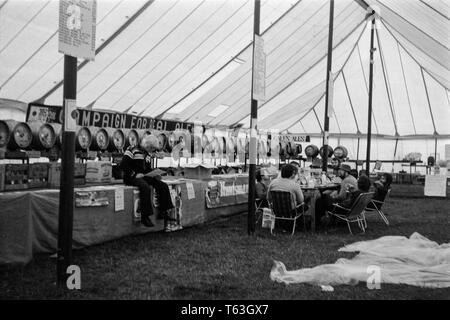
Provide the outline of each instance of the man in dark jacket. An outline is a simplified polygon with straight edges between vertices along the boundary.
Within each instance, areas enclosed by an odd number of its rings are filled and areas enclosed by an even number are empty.
[[[169,214],[166,212],[174,207],[172,201],[168,185],[162,181],[160,175],[151,175],[151,166],[150,168],[151,155],[156,149],[159,143],[158,139],[153,135],[149,135],[142,138],[141,145],[131,146],[125,151],[120,166],[124,173],[124,183],[130,185],[138,187],[140,200],[141,223],[148,227],[154,226],[150,218],[153,213],[151,199],[150,186],[154,188],[158,196],[159,208],[162,214],[161,217],[167,219]]]

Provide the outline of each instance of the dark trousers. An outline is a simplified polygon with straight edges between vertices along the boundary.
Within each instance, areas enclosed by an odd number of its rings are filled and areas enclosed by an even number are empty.
[[[138,187],[139,191],[140,202],[141,216],[149,216],[153,214],[152,204],[151,199],[151,190],[150,186],[153,187],[157,195],[159,204],[159,210],[164,212],[174,207],[172,201],[169,188],[167,184],[160,180],[156,178],[152,177],[145,177],[141,178],[136,178],[129,180],[125,181],[126,184]]]

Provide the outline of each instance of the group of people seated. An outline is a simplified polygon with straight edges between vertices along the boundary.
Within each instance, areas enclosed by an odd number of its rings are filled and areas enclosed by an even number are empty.
[[[319,199],[316,200],[315,207],[315,216],[316,228],[326,227],[329,222],[329,218],[326,214],[327,210],[332,210],[334,203],[345,208],[351,208],[354,203],[360,194],[369,192],[371,185],[371,181],[366,175],[362,175],[357,179],[352,175],[352,171],[350,165],[342,164],[338,167],[337,174],[341,181],[339,190],[331,191],[324,191]],[[283,165],[280,176],[272,180],[262,174],[261,169],[256,172],[256,196],[258,203],[258,207],[268,207],[271,200],[270,195],[271,191],[281,191],[290,192],[292,196],[292,202],[291,207],[294,208],[303,202],[305,204],[304,211],[308,209],[310,197],[303,194],[299,181],[299,166],[291,163]],[[373,199],[383,202],[390,187],[392,180],[392,175],[388,173],[383,173],[379,179],[373,183],[374,193]],[[372,202],[369,206],[375,206]],[[347,211],[341,213],[344,215]]]

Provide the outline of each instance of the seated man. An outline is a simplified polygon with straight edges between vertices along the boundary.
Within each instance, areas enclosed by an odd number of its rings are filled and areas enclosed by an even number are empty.
[[[354,176],[350,174],[351,170],[350,166],[345,164],[341,164],[338,170],[338,175],[342,180],[339,192],[335,191],[330,194],[331,201],[334,203],[344,201],[347,197],[348,196],[347,191],[350,189],[357,189],[357,180]]]
[[[369,178],[365,175],[361,175],[357,181],[357,189],[350,185],[346,192],[348,193],[348,196],[344,201],[337,203],[341,206],[345,208],[350,209],[354,203],[361,193],[365,193],[369,192],[370,186],[371,183]],[[344,210],[337,208],[336,208],[334,212],[337,213],[343,214],[347,214],[348,212]]]
[[[321,198],[316,201],[316,209],[315,211],[316,215],[315,219],[316,223],[316,227],[319,227],[322,219],[325,215],[327,209],[332,209],[332,203],[340,203],[346,200],[349,196],[349,191],[357,189],[357,182],[356,178],[350,175],[351,170],[350,166],[345,164],[340,164],[338,171],[338,175],[342,180],[339,192],[335,191],[330,193],[324,192]]]
[[[154,226],[150,218],[153,213],[151,200],[150,185],[154,188],[158,196],[159,208],[162,214],[161,218],[168,219],[168,215],[167,211],[174,208],[169,189],[167,184],[161,181],[160,175],[152,175],[150,165],[151,155],[156,149],[159,143],[158,139],[152,135],[147,135],[142,140],[140,146],[130,146],[125,152],[121,162],[120,166],[124,173],[124,184],[135,186],[139,188],[141,219],[141,223],[148,227]]]
[[[268,188],[267,196],[269,203],[271,200],[270,191],[286,191],[291,193],[292,197],[291,208],[294,208],[305,201],[304,196],[299,184],[297,182],[298,171],[296,167],[290,164],[287,164],[282,167],[281,172],[281,177],[274,179],[270,184]],[[281,223],[282,227],[285,229],[289,228],[287,224]],[[306,204],[304,210],[308,210]]]
[[[268,187],[267,186],[264,182],[268,180],[268,177],[262,174],[261,169],[260,169],[256,171],[256,179],[257,181],[255,187],[255,195],[257,199],[259,199],[258,207],[268,207],[267,198],[267,191]],[[264,178],[265,181],[263,181],[263,176]]]
[[[368,208],[373,209],[377,208],[378,209],[382,208],[381,207],[381,203],[385,201],[386,196],[388,192],[391,187],[391,185],[393,178],[391,174],[387,173],[383,173],[380,178],[380,179],[374,182],[375,194],[373,198],[373,200],[377,200],[373,203],[373,202],[369,203]]]

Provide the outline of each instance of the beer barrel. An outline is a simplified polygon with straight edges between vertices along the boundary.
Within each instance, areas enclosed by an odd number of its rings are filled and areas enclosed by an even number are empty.
[[[139,144],[140,142],[140,140],[138,132],[134,129],[126,129],[124,130],[125,138],[125,144],[124,149],[128,148],[130,146],[135,146]]]
[[[138,138],[139,143],[140,143],[144,137],[148,135],[157,134],[156,131],[152,131],[148,129],[139,129],[135,131],[137,132],[139,139]]]
[[[76,135],[75,144],[76,150],[87,150],[90,146],[92,142],[92,136],[91,131],[88,129],[90,128],[78,126]]]
[[[49,124],[53,129],[53,130],[55,133],[55,146],[60,147],[62,146],[62,125],[58,123],[49,123]]]
[[[109,136],[107,131],[103,128],[91,127],[92,136],[92,142],[90,148],[91,150],[98,151],[103,151],[107,149],[109,145]]]
[[[305,149],[305,153],[308,158],[316,158],[319,153],[319,150],[317,146],[315,145],[308,145]]]
[[[297,144],[295,145],[297,156],[300,156],[303,150],[302,146],[301,144]]]
[[[6,147],[9,141],[10,137],[10,131],[8,126],[6,122],[2,120],[0,120],[0,148]]]
[[[170,153],[172,149],[169,144],[169,139],[166,133],[159,133],[157,136],[157,137],[159,141],[159,151]]]
[[[125,145],[125,136],[122,130],[118,129],[108,128],[107,130],[109,137],[109,141],[108,150],[110,151],[123,150]]]
[[[337,146],[334,150],[334,155],[336,158],[341,160],[347,158],[348,154],[348,151],[346,147],[342,146]]]
[[[333,155],[333,151],[334,151],[332,147],[328,145],[327,148],[328,146],[328,158],[331,158]],[[320,149],[319,153],[322,158],[324,158],[324,147],[323,145]]]
[[[6,123],[9,129],[10,134],[10,138],[8,144],[8,148],[11,150],[23,149],[27,149],[30,147],[32,140],[32,132],[30,128],[27,123],[23,122],[19,122],[14,120],[5,120]]]
[[[30,128],[32,132],[32,138],[31,147],[35,150],[46,150],[51,149],[54,145],[56,141],[56,134],[52,126],[48,124],[41,121],[30,121],[27,123]]]
[[[289,142],[288,144],[290,148],[289,148],[288,152],[291,158],[293,158],[298,159],[302,151],[302,149],[301,145],[297,144],[293,142]]]
[[[287,151],[287,143],[285,141],[281,141],[280,143],[279,141],[279,154],[282,159],[282,160],[286,158],[288,156]]]

